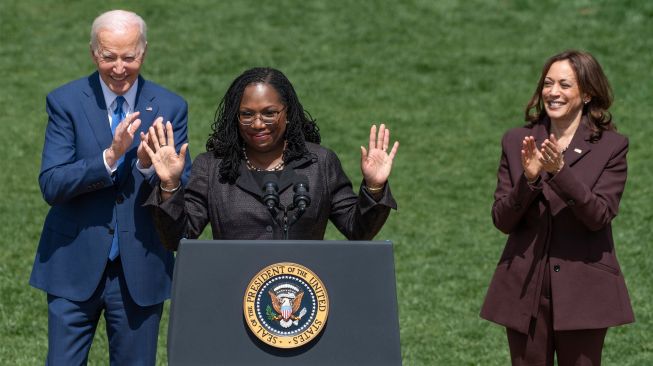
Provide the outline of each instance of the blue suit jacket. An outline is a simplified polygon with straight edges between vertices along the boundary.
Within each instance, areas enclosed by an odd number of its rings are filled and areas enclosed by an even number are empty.
[[[173,255],[162,246],[155,231],[150,210],[142,206],[158,180],[155,173],[148,181],[136,167],[136,153],[140,139],[137,133],[131,148],[126,152],[124,162],[112,176],[108,174],[103,161],[102,151],[111,145],[112,137],[107,111],[97,72],[89,76],[69,83],[51,92],[47,97],[47,111],[49,119],[46,131],[39,182],[44,199],[52,206],[45,221],[30,280],[31,285],[54,295],[76,301],[86,301],[96,289],[106,266],[114,229],[118,225],[121,261],[130,295],[138,305],[147,306],[159,303],[169,298],[174,260]],[[140,130],[146,132],[158,115],[172,121],[177,149],[187,140],[187,103],[179,96],[139,76],[138,87],[134,111],[140,111]],[[186,183],[190,170],[190,153],[181,182]]]

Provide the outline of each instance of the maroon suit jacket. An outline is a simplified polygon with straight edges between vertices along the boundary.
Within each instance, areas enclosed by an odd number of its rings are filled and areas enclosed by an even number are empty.
[[[565,166],[554,176],[543,172],[539,185],[530,185],[524,177],[520,154],[523,137],[533,135],[538,146],[548,137],[550,121],[546,120],[531,128],[515,128],[505,134],[502,141],[503,150],[498,173],[498,180],[492,212],[493,222],[498,229],[509,235],[508,239],[490,284],[481,312],[481,317],[526,334],[532,317],[536,317],[544,275],[550,275],[554,330],[598,329],[633,322],[634,317],[626,287],[616,256],[612,236],[611,221],[617,214],[619,202],[625,186],[627,171],[626,157],[628,148],[627,138],[612,131],[604,132],[601,139],[593,143],[589,141],[590,131],[587,121],[583,120],[564,155]],[[544,273],[547,257],[550,262],[549,273]]]

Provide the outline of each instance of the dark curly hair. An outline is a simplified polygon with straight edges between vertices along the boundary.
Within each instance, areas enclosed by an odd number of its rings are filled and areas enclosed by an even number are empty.
[[[278,92],[285,107],[288,122],[284,137],[287,144],[282,159],[287,163],[309,153],[306,146],[305,142],[320,143],[321,139],[316,121],[302,106],[292,85],[285,75],[281,71],[271,68],[252,68],[244,72],[233,81],[217,108],[214,121],[211,127],[213,131],[206,143],[207,151],[213,151],[216,157],[222,159],[219,167],[220,181],[233,184],[239,175],[239,168],[244,158],[242,151],[244,143],[239,131],[239,110],[241,101],[245,88],[251,84],[262,83],[270,85]]]
[[[536,89],[525,110],[525,119],[527,123],[526,127],[531,127],[547,118],[542,97],[543,86],[547,74],[552,64],[559,61],[568,60],[576,76],[581,95],[586,95],[591,98],[589,102],[583,106],[582,116],[588,120],[589,126],[592,131],[590,141],[594,142],[600,139],[603,131],[616,130],[616,127],[612,121],[612,117],[608,110],[613,101],[613,94],[609,83],[599,63],[590,53],[574,50],[568,50],[548,58],[544,66]]]

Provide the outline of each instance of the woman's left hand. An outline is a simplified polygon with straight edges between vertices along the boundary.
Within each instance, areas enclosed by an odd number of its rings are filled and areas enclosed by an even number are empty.
[[[175,149],[174,133],[172,125],[169,121],[163,124],[163,117],[158,117],[150,128],[147,135],[141,133],[141,144],[139,147],[146,151],[154,168],[161,182],[161,186],[169,189],[173,189],[179,187],[187,153],[188,143],[183,144],[178,155]]]
[[[558,145],[558,141],[555,136],[556,135],[551,134],[549,139],[547,139],[542,143],[541,148],[541,155],[539,159],[542,165],[543,170],[549,173],[554,174],[558,173],[564,165],[563,154],[562,149]]]
[[[388,152],[390,137],[390,130],[386,128],[384,124],[381,124],[377,133],[377,129],[376,125],[372,125],[370,130],[369,145],[368,150],[361,145],[361,170],[366,184],[368,188],[379,188],[384,186],[390,174],[393,161],[399,146],[399,141],[395,142],[390,152]]]

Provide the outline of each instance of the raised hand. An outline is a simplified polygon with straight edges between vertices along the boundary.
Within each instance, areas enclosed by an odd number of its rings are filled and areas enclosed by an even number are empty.
[[[535,138],[532,136],[526,136],[522,142],[521,156],[521,160],[524,171],[526,178],[530,181],[534,181],[540,173],[542,169],[541,154],[538,150],[535,143]]]
[[[179,154],[176,153],[174,139],[174,135],[172,125],[169,121],[163,124],[163,118],[159,117],[149,129],[147,135],[141,133],[141,144],[140,148],[144,149],[147,153],[161,182],[161,186],[167,189],[173,189],[179,186],[182,172],[185,164],[185,160],[188,144],[186,143],[182,145]]]
[[[154,146],[151,142],[149,137],[149,133],[146,134],[142,132],[140,134],[141,142],[137,150],[137,157],[141,167],[146,169],[150,167],[152,163],[151,159],[145,148],[145,145],[149,145],[154,152]],[[153,122],[152,127],[158,121],[162,121],[164,117],[159,117]]]
[[[136,118],[139,116],[140,112],[134,112],[121,121],[116,128],[111,145],[105,152],[105,158],[109,166],[112,166],[122,157],[132,144],[136,132],[141,124],[141,120]]]
[[[556,173],[560,171],[564,165],[563,154],[563,149],[559,145],[558,141],[554,134],[551,134],[549,139],[547,139],[542,143],[540,153],[540,157],[539,159],[545,171],[551,173]]]
[[[391,171],[393,160],[397,152],[399,145],[398,141],[395,142],[390,152],[388,152],[390,137],[390,130],[386,128],[384,124],[381,124],[377,133],[377,129],[376,125],[371,125],[369,140],[369,145],[367,149],[361,145],[361,170],[367,187],[372,189],[382,187],[385,185]]]

